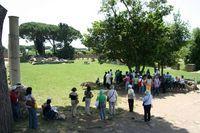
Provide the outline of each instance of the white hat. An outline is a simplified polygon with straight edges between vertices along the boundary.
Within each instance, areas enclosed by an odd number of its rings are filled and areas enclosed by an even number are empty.
[[[52,98],[50,97],[48,97],[47,100],[52,100]]]
[[[17,87],[17,85],[15,85],[11,87],[11,90],[15,90]]]
[[[128,88],[132,88],[132,84],[131,86],[129,83]]]

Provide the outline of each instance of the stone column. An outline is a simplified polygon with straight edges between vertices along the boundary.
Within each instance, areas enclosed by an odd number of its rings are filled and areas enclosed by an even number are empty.
[[[9,66],[9,73],[10,77],[11,85],[15,85],[16,83],[20,82],[20,62],[19,45],[19,30],[18,17],[14,16],[9,16],[9,39],[8,50]]]

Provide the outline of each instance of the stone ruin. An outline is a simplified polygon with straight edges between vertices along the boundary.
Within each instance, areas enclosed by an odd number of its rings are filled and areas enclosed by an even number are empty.
[[[42,64],[55,64],[70,63],[74,63],[74,60],[70,60],[60,59],[56,57],[51,57],[47,58],[41,57],[32,57],[29,61],[29,63],[33,65]]]

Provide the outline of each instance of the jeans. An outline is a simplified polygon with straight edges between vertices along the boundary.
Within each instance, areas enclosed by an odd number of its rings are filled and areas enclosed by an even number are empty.
[[[109,109],[110,115],[113,115],[111,116],[115,115],[115,102],[109,102]]]
[[[90,107],[91,99],[89,98],[85,98],[85,112],[88,114],[90,114]]]
[[[13,116],[14,121],[15,121],[19,120],[20,116],[20,107],[19,103],[13,103],[11,104],[12,108]]]
[[[29,116],[29,128],[35,129],[38,128],[38,123],[36,110],[33,108],[28,108]]]
[[[104,103],[99,103],[99,112],[100,118],[101,120],[105,120],[105,107]]]
[[[151,112],[150,114],[151,109],[151,105],[144,105],[144,118],[145,122],[150,121],[151,117]]]

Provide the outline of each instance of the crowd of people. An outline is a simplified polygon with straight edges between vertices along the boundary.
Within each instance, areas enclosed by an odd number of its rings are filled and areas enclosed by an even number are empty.
[[[106,71],[103,77],[103,85],[108,88],[109,88],[111,84],[115,83],[116,86],[118,86],[122,85],[123,87],[126,91],[128,90],[128,86],[129,84],[132,85],[135,92],[138,93],[144,94],[145,91],[150,91],[154,96],[159,94],[162,91],[164,93],[169,90],[182,89],[182,90],[186,88],[185,87],[186,82],[183,75],[180,77],[174,77],[168,72],[162,76],[161,77],[160,73],[158,69],[155,69],[155,73],[152,75],[150,74],[150,70],[148,69],[145,74],[143,74],[140,72],[132,71],[128,72],[128,70],[124,75],[122,71],[118,70],[117,69],[114,76],[113,73],[111,69],[107,73]]]
[[[103,88],[100,89],[96,100],[95,105],[99,112],[99,117],[102,121],[106,119],[106,107],[107,101],[109,106],[109,115],[112,119],[116,114],[116,107],[118,96],[117,92],[120,87],[118,86],[122,86],[127,93],[127,103],[129,108],[129,112],[133,112],[135,99],[135,93],[143,94],[143,99],[144,117],[144,121],[146,122],[150,121],[151,117],[151,113],[150,113],[152,105],[152,100],[154,95],[159,95],[161,87],[164,93],[168,87],[173,86],[184,88],[185,82],[183,75],[181,78],[176,77],[174,78],[167,72],[164,76],[160,76],[157,70],[152,77],[149,70],[143,75],[134,71],[126,72],[124,76],[121,70],[117,70],[114,75],[111,69],[107,72],[106,71],[103,80]],[[25,105],[27,109],[29,118],[29,128],[36,129],[38,126],[37,114],[36,112],[37,106],[35,98],[32,95],[32,88],[27,86],[25,97],[24,96],[25,101]],[[19,83],[12,87],[10,94],[13,115],[13,119],[17,122],[20,118],[20,113],[19,100],[20,94],[17,88],[22,85]],[[45,120],[54,120],[58,118],[58,113],[57,109],[51,106],[51,98],[48,98],[42,106],[42,115]],[[91,87],[88,85],[83,95],[82,102],[85,102],[85,112],[87,115],[91,115],[90,106],[91,108],[91,100],[94,96]],[[72,117],[77,117],[77,107],[79,103],[79,99],[77,89],[73,87],[69,96],[71,100],[71,111]],[[98,78],[98,84],[101,82]]]

